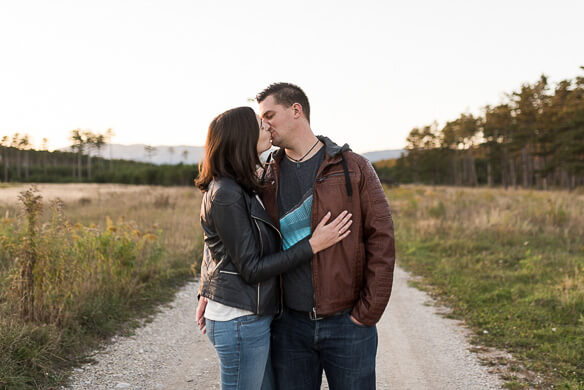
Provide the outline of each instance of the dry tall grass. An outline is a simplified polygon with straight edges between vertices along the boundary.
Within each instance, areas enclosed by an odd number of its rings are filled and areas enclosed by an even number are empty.
[[[193,263],[199,261],[197,254],[201,252],[202,242],[199,216],[200,210],[201,193],[193,187],[173,187],[139,186],[107,184],[44,184],[37,187],[46,205],[57,198],[63,201],[65,217],[71,221],[100,229],[107,227],[106,216],[113,221],[119,220],[135,225],[143,233],[160,233],[163,245],[172,255],[182,257],[191,255]],[[0,188],[0,216],[12,221],[20,217],[20,209],[17,198],[19,193],[29,187],[24,185]],[[46,221],[49,215],[44,215]]]
[[[504,234],[510,230],[527,234],[546,233],[554,236],[579,237],[584,236],[584,193],[561,191],[506,190],[500,189],[412,186],[402,186],[388,191],[388,196],[392,204],[392,210],[398,219],[402,215],[409,221],[414,222],[423,230],[446,229],[469,233],[488,230]]]
[[[0,387],[6,386],[18,388],[51,386],[60,381],[61,366],[69,364],[79,353],[102,337],[116,332],[122,324],[164,297],[168,297],[174,283],[186,279],[199,264],[202,250],[202,236],[199,222],[200,192],[194,188],[174,188],[101,185],[46,185],[40,187],[40,195],[65,201],[39,202],[36,192],[28,190],[21,196],[27,212],[22,212],[16,200],[5,194],[0,206]],[[13,195],[27,187],[0,188],[0,199],[4,191]]]

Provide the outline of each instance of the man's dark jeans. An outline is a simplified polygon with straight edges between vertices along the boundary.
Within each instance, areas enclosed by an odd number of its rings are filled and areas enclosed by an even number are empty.
[[[375,363],[378,340],[376,327],[361,326],[352,321],[349,314],[342,314],[314,321],[301,313],[286,311],[281,318],[272,321],[272,350],[271,355],[274,372],[279,390],[320,390],[323,368],[331,390],[362,390],[375,389]]]

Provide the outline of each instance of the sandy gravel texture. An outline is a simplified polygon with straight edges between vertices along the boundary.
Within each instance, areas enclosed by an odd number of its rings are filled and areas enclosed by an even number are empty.
[[[502,389],[502,383],[498,377],[480,364],[477,356],[469,351],[470,345],[467,341],[469,332],[460,321],[445,318],[438,313],[445,309],[433,305],[431,298],[425,293],[407,285],[410,275],[396,267],[394,287],[389,305],[378,326],[379,342],[377,365],[377,389]],[[75,370],[69,389],[220,389],[217,357],[208,339],[197,330],[195,324],[195,291],[198,285],[193,282],[181,289],[172,303],[162,309],[152,322],[136,330],[135,335],[127,338],[117,338],[103,350],[94,354],[97,363]],[[324,380],[323,388],[329,388]]]
[[[404,271],[396,266],[393,289],[389,304],[378,326],[379,341],[377,365],[378,389],[502,389],[502,383],[496,375],[489,372],[487,367],[481,365],[477,356],[468,350],[472,347],[467,340],[470,332],[461,321],[449,319],[439,314],[449,310],[435,305],[431,298],[423,292],[406,284],[411,277]]]

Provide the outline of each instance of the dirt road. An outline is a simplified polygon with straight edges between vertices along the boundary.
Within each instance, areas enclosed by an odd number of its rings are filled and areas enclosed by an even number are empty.
[[[431,300],[427,294],[408,286],[409,275],[397,267],[394,287],[388,308],[378,326],[379,342],[377,365],[377,389],[501,389],[501,380],[480,364],[477,357],[469,351],[470,346],[466,340],[467,330],[457,321],[445,318],[436,312],[440,309],[428,304]],[[109,346],[95,355],[96,364],[77,369],[72,379],[71,389],[219,389],[219,376],[216,355],[207,338],[196,330],[194,309],[196,283],[191,283],[182,289],[170,305],[163,308],[153,321],[138,329],[132,337],[115,339]]]

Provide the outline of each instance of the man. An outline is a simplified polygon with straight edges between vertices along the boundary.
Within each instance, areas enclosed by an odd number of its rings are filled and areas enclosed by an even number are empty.
[[[352,215],[351,234],[338,244],[317,254],[311,262],[282,275],[283,302],[285,309],[281,317],[272,322],[272,361],[279,390],[298,389],[320,389],[323,368],[331,389],[375,389],[375,360],[377,345],[377,333],[376,326],[388,302],[392,286],[395,255],[392,217],[380,181],[368,160],[352,152],[346,144],[340,147],[326,137],[315,135],[310,126],[310,109],[307,97],[299,87],[286,83],[276,83],[269,86],[257,96],[262,124],[270,131],[273,145],[280,147],[269,161],[263,174],[264,190],[263,199],[266,209],[281,231],[284,250],[311,233],[320,219],[329,211],[336,215],[347,209]]]

